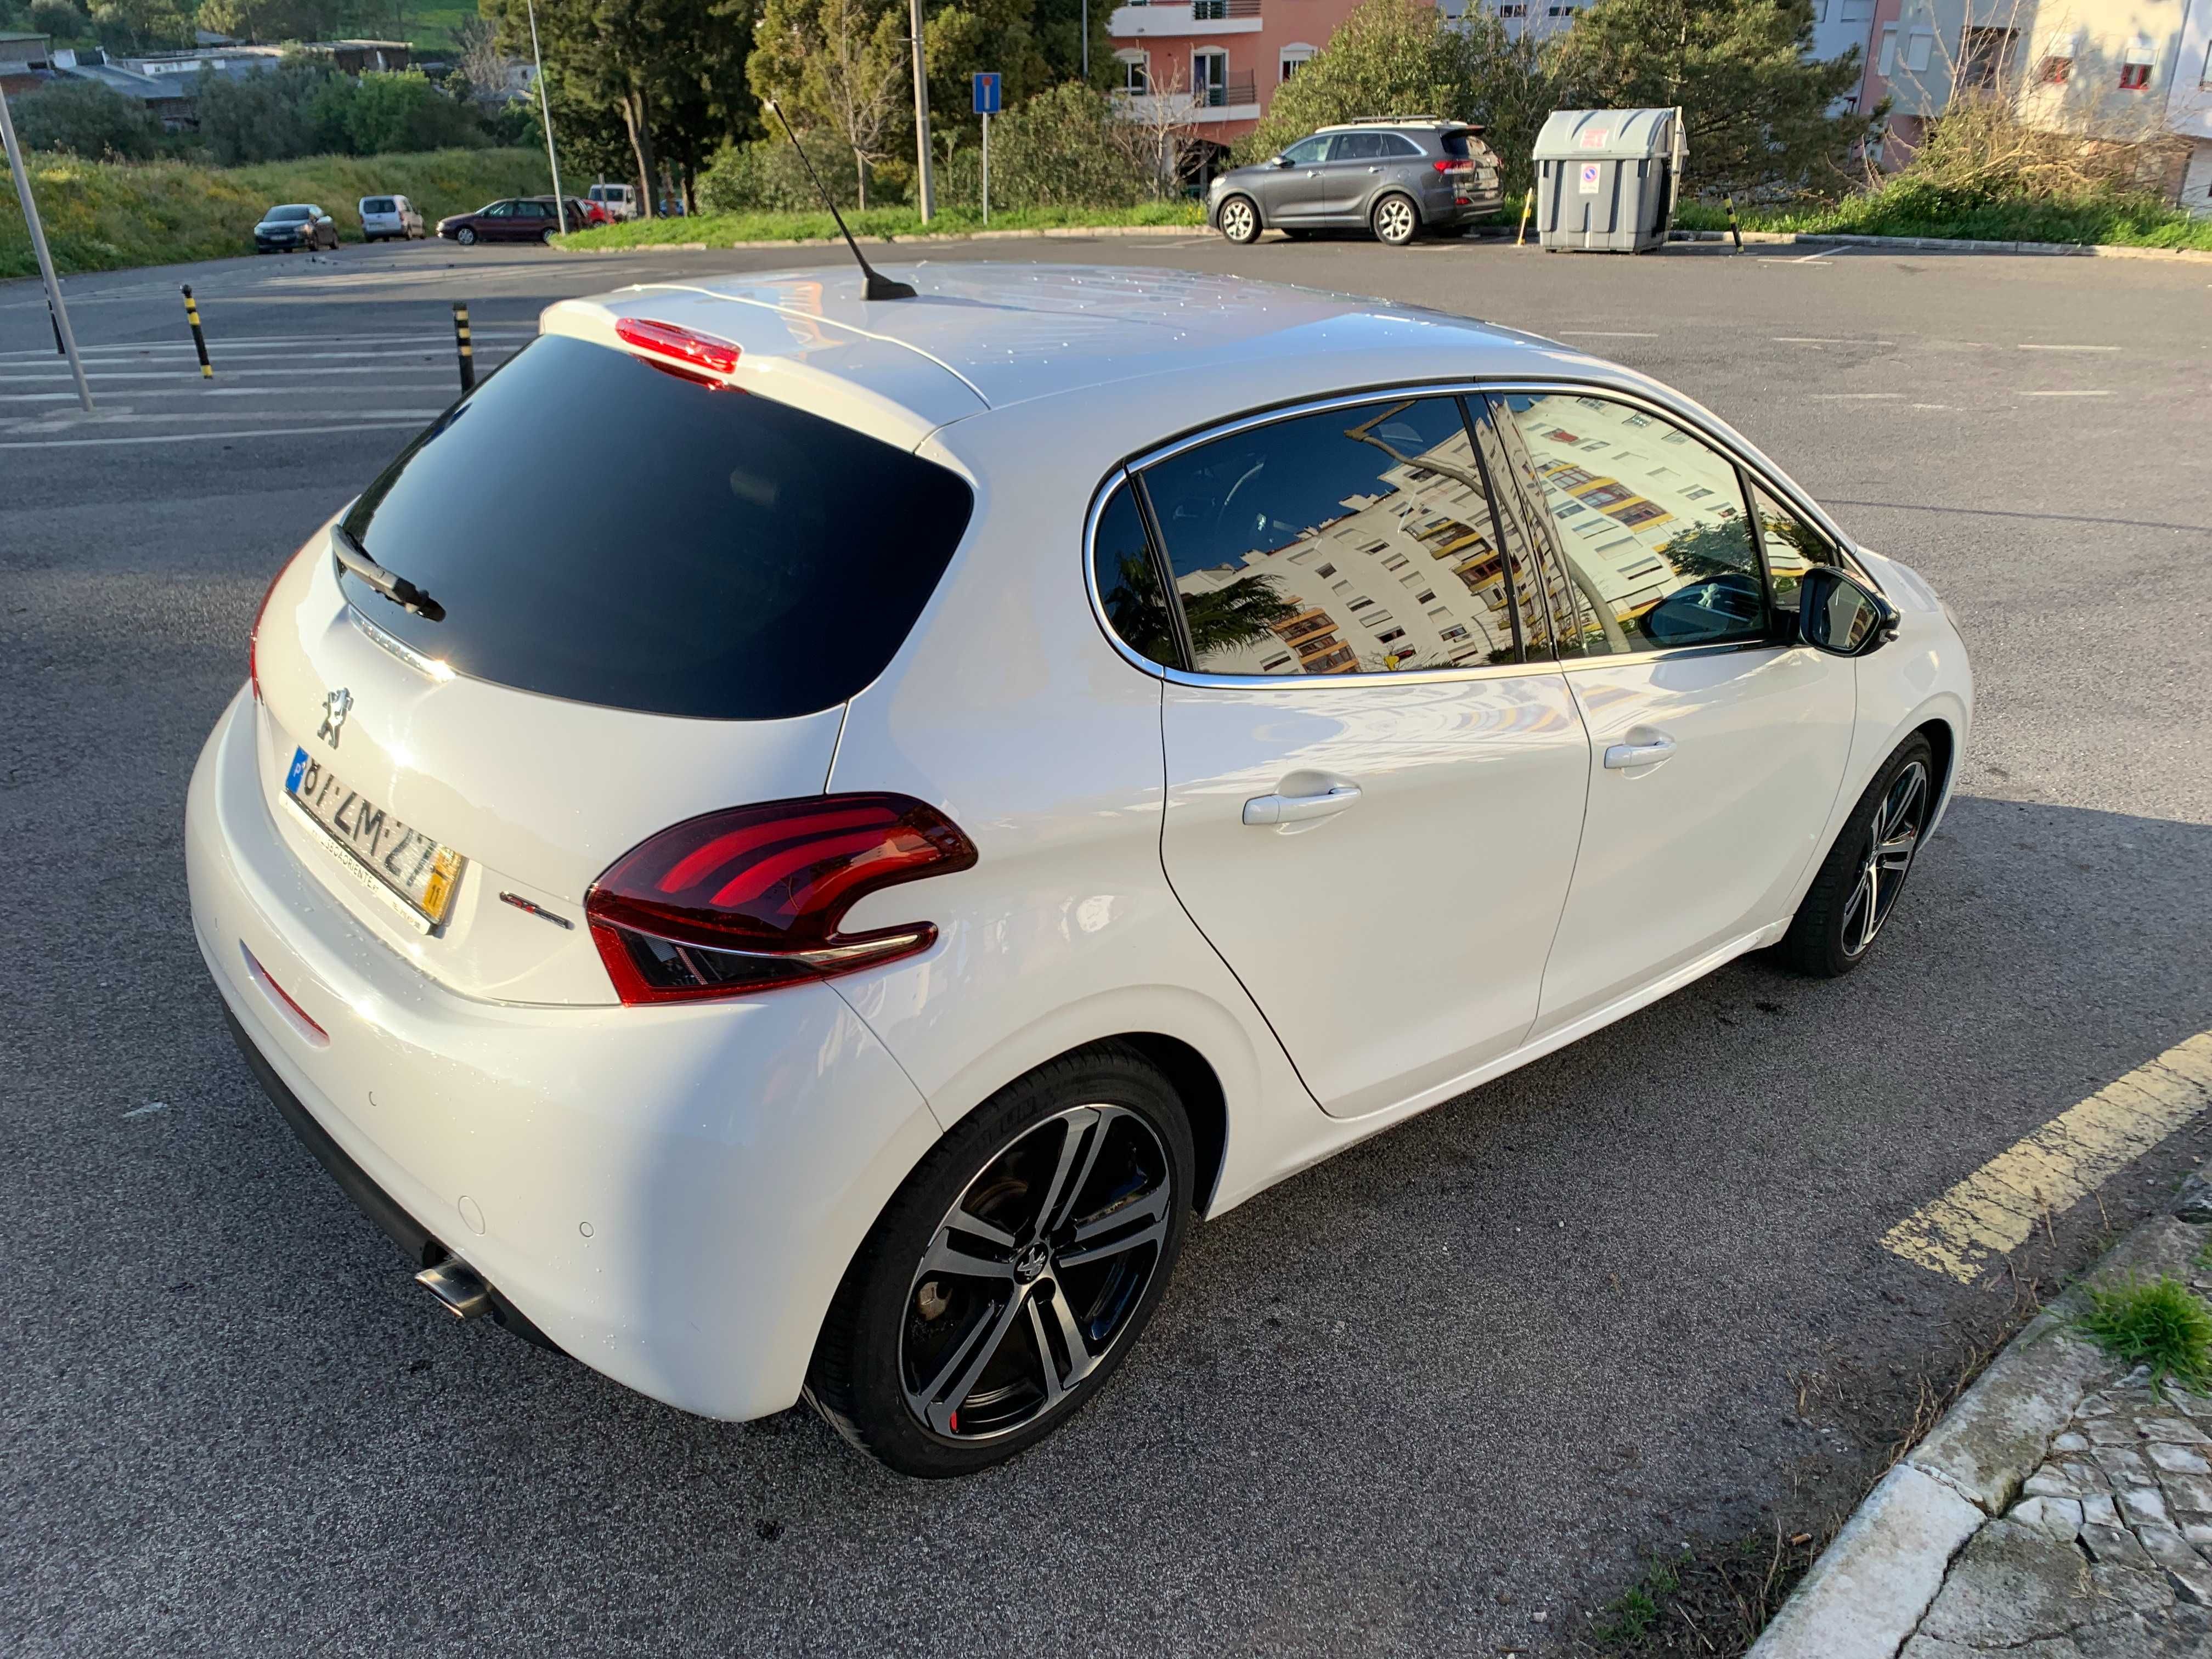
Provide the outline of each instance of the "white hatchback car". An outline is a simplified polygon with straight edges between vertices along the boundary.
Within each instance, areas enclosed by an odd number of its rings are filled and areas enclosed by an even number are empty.
[[[1765,946],[1816,975],[1863,961],[1947,798],[1972,715],[1966,650],[1924,580],[1850,539],[1746,439],[1664,386],[1544,338],[1382,302],[1178,272],[1004,265],[917,269],[918,298],[866,303],[849,269],[647,285],[548,309],[541,335],[428,429],[276,576],[255,623],[251,676],[208,740],[190,789],[186,842],[196,933],[247,1060],[303,1140],[410,1253],[434,1293],[691,1413],[750,1419],[810,1399],[852,1441],[915,1475],[970,1472],[1033,1443],[1100,1388],[1154,1310],[1188,1224]],[[614,466],[635,488],[580,495],[565,484]]]

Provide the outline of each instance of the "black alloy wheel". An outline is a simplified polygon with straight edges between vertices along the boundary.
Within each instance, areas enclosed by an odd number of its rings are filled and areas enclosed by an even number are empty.
[[[1188,1124],[1167,1081],[1133,1050],[1108,1043],[1051,1061],[976,1109],[927,1158],[888,1207],[848,1271],[824,1325],[809,1376],[807,1396],[844,1437],[902,1473],[927,1477],[959,1476],[1003,1461],[1041,1439],[1091,1397],[1125,1356],[1155,1307],[1179,1253],[1189,1210],[1194,1163]]]
[[[1864,960],[1893,914],[1934,812],[1939,788],[1931,744],[1917,732],[1902,744],[1868,787],[1817,874],[1778,950],[1790,966],[1815,977],[1832,977],[1849,972]]]

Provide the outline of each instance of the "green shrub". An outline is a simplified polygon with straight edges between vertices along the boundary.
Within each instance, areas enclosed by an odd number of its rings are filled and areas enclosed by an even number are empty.
[[[698,204],[706,211],[718,213],[811,211],[820,209],[821,198],[788,138],[779,136],[740,145],[725,145],[697,180]],[[858,175],[851,150],[820,136],[809,134],[802,141],[823,185],[841,209],[854,208],[858,202]],[[874,202],[882,196],[872,178],[869,198]]]
[[[1142,127],[1120,118],[1107,96],[1079,83],[1065,83],[1037,94],[994,123],[992,137],[992,197],[994,207],[1130,206],[1164,195],[1160,173]]]
[[[2119,1285],[2090,1289],[2089,1308],[2079,1322],[2086,1333],[2123,1364],[2149,1367],[2154,1393],[2169,1377],[2200,1393],[2212,1387],[2212,1309],[2180,1281],[2165,1275],[2147,1282],[2131,1277]]]
[[[49,82],[14,101],[11,106],[19,137],[27,149],[61,152],[88,159],[145,160],[153,157],[160,149],[161,128],[141,104],[95,82],[70,79]]]

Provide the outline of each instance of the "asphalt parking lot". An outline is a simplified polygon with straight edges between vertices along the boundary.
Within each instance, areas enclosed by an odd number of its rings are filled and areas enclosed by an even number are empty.
[[[1749,961],[1277,1188],[1196,1233],[1158,1321],[1103,1399],[1017,1463],[957,1486],[905,1482],[860,1459],[802,1412],[744,1425],[686,1418],[483,1326],[453,1327],[286,1131],[230,1047],[187,921],[177,825],[198,744],[244,674],[247,623],[270,572],[454,393],[450,302],[468,300],[487,362],[520,344],[551,300],[668,274],[814,263],[830,250],[586,256],[414,246],[71,280],[100,416],[77,417],[34,283],[0,283],[0,939],[9,967],[0,1069],[0,1420],[5,1423],[0,1646],[10,1652],[1475,1653],[1558,1651],[1650,1553],[1820,1523],[1853,1499],[1918,1397],[2002,1324],[2027,1286],[2051,1288],[2212,1152],[2212,1122],[2187,1127],[2016,1251],[2012,1271],[1962,1286],[1881,1249],[1894,1223],[2105,1083],[2212,1024],[2204,895],[2212,889],[2212,269],[2196,264],[1681,246],[1650,258],[1555,258],[1493,246],[1221,243],[1170,235],[916,248],[927,257],[1163,264],[1280,278],[1449,307],[1556,335],[1674,382],[1748,433],[1864,540],[1922,568],[1953,605],[1976,657],[1980,720],[1954,809],[1865,971],[1814,985]],[[193,283],[219,372],[201,383],[175,289]]]

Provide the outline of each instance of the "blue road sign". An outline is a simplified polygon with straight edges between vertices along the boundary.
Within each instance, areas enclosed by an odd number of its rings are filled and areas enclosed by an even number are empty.
[[[1001,101],[1000,76],[997,72],[976,72],[972,75],[973,111],[979,115],[995,115],[1000,112]]]

